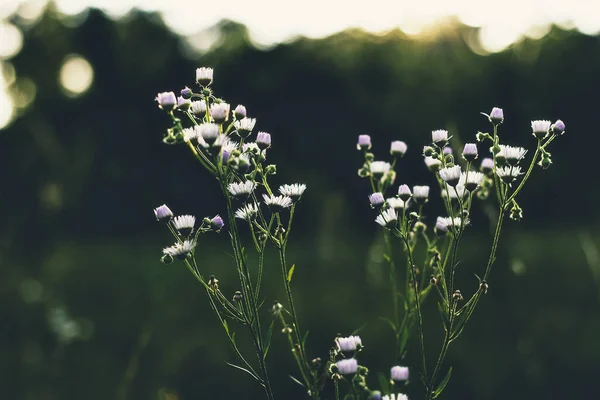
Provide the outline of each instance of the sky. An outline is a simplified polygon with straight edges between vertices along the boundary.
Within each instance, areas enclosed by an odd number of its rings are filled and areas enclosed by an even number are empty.
[[[213,26],[222,19],[229,19],[246,25],[254,43],[264,47],[291,40],[301,35],[312,38],[321,38],[349,28],[361,28],[374,33],[382,33],[397,28],[417,38],[420,33],[440,25],[453,16],[466,25],[481,28],[478,46],[481,51],[496,52],[525,37],[539,38],[548,32],[552,23],[568,29],[573,28],[587,34],[597,34],[600,30],[600,0],[505,0],[501,1],[479,0],[374,0],[362,1],[340,0],[160,0],[54,0],[57,8],[67,19],[84,14],[87,7],[99,8],[113,18],[121,18],[134,8],[159,12],[167,26],[187,40],[190,45],[200,51],[209,48],[212,43],[205,40],[199,43],[197,33]],[[22,46],[22,35],[18,28],[7,20],[16,13],[23,22],[36,23],[48,0],[0,0],[0,130],[15,118],[15,109],[27,104],[36,93],[11,94],[9,86],[14,85],[16,79],[9,60],[17,54]],[[70,68],[66,74],[64,70],[58,76],[66,95],[74,97],[85,92],[93,80],[93,67],[75,54],[65,58],[65,68]],[[65,81],[70,76],[72,81]]]

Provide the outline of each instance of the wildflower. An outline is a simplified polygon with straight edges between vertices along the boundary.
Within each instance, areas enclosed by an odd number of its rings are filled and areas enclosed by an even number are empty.
[[[339,350],[343,352],[355,351],[362,347],[362,342],[360,337],[352,335],[348,337],[336,337],[336,343]]]
[[[235,217],[239,219],[241,219],[249,221],[255,218],[258,212],[258,205],[254,203],[250,203],[237,210],[235,213]]]
[[[242,154],[235,158],[235,163],[232,164],[235,169],[240,172],[245,173],[249,168],[251,164],[250,161],[248,154]]]
[[[557,120],[550,128],[553,132],[554,134],[558,135],[558,134],[562,135],[564,132],[566,128],[565,123],[561,120]]]
[[[429,186],[414,186],[413,189],[413,198],[417,203],[422,205],[423,204],[427,201],[430,189]]]
[[[379,206],[381,206],[385,201],[385,200],[382,193],[381,192],[377,192],[370,195],[369,196],[369,200],[372,208]]]
[[[536,138],[541,139],[545,138],[548,134],[550,129],[551,123],[551,121],[545,120],[535,120],[531,122],[531,123],[533,134]]]
[[[498,168],[497,167],[496,172],[497,176],[501,178],[505,183],[510,183],[514,181],[520,174],[521,176],[521,170],[520,166],[506,166]]]
[[[256,188],[256,183],[252,181],[246,181],[244,182],[233,182],[228,185],[228,190],[231,195],[235,197],[242,197],[247,196]]]
[[[449,230],[458,231],[464,222],[464,225],[468,224],[468,220],[463,221],[460,217],[453,217],[455,218],[447,217],[438,217],[436,221],[435,231],[439,234],[439,233],[443,234],[449,231]]]
[[[442,151],[443,154],[446,155],[452,155],[453,153],[453,151],[451,147],[449,146],[445,146]]]
[[[285,184],[279,187],[279,191],[282,195],[290,197],[294,201],[298,201],[301,197],[306,189],[306,184],[301,184],[296,183],[294,184]]]
[[[432,131],[432,141],[433,143],[444,142],[448,140],[448,131],[446,130],[434,130],[436,131]]]
[[[458,182],[460,178],[461,171],[461,167],[457,165],[456,166],[443,168],[444,169],[440,169],[439,174],[442,179],[449,185],[451,186],[455,186]]]
[[[372,175],[376,177],[380,177],[385,174],[387,174],[391,167],[391,164],[387,162],[381,161],[373,161],[370,165],[370,171]]]
[[[229,116],[230,109],[230,105],[226,103],[216,103],[211,105],[210,110],[210,114],[215,123],[221,124],[228,120]]]
[[[196,68],[196,82],[202,86],[206,87],[210,85],[212,83],[213,79],[213,69],[211,68],[206,67]]]
[[[488,117],[489,121],[495,125],[501,124],[503,122],[504,118],[503,113],[503,109],[497,107],[493,107]]]
[[[192,101],[190,105],[190,110],[195,116],[199,118],[203,118],[205,116],[207,109],[206,102],[202,100],[200,101]]]
[[[480,171],[487,175],[492,172],[494,167],[494,163],[493,159],[489,158],[484,158],[481,162]]]
[[[404,209],[406,205],[405,201],[404,201],[401,199],[393,197],[394,198],[388,198],[386,201],[389,207],[395,209],[395,210]]]
[[[467,193],[465,187],[465,186],[460,183],[453,188],[449,188],[449,190],[443,189],[441,194],[443,198],[447,198],[448,197],[452,200],[460,198],[464,198]]]
[[[175,94],[172,92],[163,92],[158,94],[155,100],[158,102],[159,108],[160,108],[168,112],[173,110],[177,104],[177,100]]]
[[[182,111],[186,111],[190,108],[191,104],[191,102],[189,99],[185,99],[185,98],[181,96],[177,98],[177,108]]]
[[[188,142],[193,139],[196,139],[198,135],[198,131],[194,128],[196,127],[191,127],[187,128],[184,128],[182,131],[183,138],[184,142]]]
[[[499,145],[500,151],[496,156],[497,158],[500,157],[508,162],[508,164],[513,165],[513,166],[519,163],[520,160],[524,158],[524,157],[527,152],[527,150],[521,147],[516,147],[504,145]]]
[[[235,121],[234,126],[239,137],[244,138],[245,138],[250,135],[251,132],[254,128],[256,122],[256,118],[242,118],[242,119]]]
[[[211,149],[212,153],[216,155],[217,154],[219,153],[224,144],[228,142],[228,136],[224,134],[218,134],[216,139],[214,143],[212,144]]]
[[[408,396],[400,393],[395,395],[394,394],[386,395],[383,396],[382,400],[409,400]]]
[[[172,246],[163,249],[163,255],[177,258],[182,260],[186,258],[191,252],[196,245],[196,242],[192,240],[185,240],[180,243],[176,243]]]
[[[269,195],[263,194],[263,198],[266,205],[270,207],[273,212],[280,212],[287,208],[291,206],[293,202],[289,196],[281,195],[277,196],[273,195]]]
[[[154,213],[157,221],[164,219],[170,219],[173,215],[172,211],[169,208],[166,204],[164,204],[154,209]]]
[[[358,151],[359,150],[367,150],[371,148],[371,137],[368,135],[359,135],[357,146]]]
[[[263,150],[269,148],[271,145],[271,136],[270,134],[265,132],[259,131],[257,135],[256,142],[259,148]]]
[[[468,143],[464,145],[462,156],[463,155],[464,159],[470,162],[471,162],[477,158],[478,154],[478,152],[477,147],[475,143]]]
[[[210,222],[211,227],[214,231],[218,232],[223,228],[224,224],[223,218],[218,215],[217,215],[211,219]]]
[[[177,230],[181,232],[187,230],[192,231],[195,224],[195,217],[191,215],[182,215],[180,216],[176,216],[172,221],[173,227]]]
[[[383,227],[390,228],[394,227],[397,221],[397,214],[395,210],[391,208],[390,208],[380,213],[382,214],[378,215],[375,221],[377,223]]]
[[[406,153],[407,149],[407,146],[405,142],[401,141],[394,141],[391,143],[390,154],[393,156],[402,156]]]
[[[407,201],[411,196],[412,198],[412,193],[408,185],[404,184],[402,186],[401,184],[398,190],[398,195],[403,201]]]
[[[466,172],[462,172],[458,186],[463,186],[468,190],[472,192],[480,186],[483,180],[484,175],[481,172],[470,171]]]
[[[424,161],[427,167],[430,171],[435,172],[439,171],[442,165],[441,161],[435,158],[429,157],[425,157]]]
[[[222,162],[223,164],[227,164],[231,152],[237,149],[239,145],[237,142],[231,140],[227,140],[224,144],[223,142],[222,151]]]
[[[395,366],[391,368],[391,379],[394,381],[407,381],[409,378],[409,369],[408,367],[400,366]]]
[[[246,107],[242,105],[238,105],[234,110],[234,116],[236,120],[240,120],[246,117],[247,113]]]
[[[212,145],[216,140],[219,133],[219,129],[218,125],[211,123],[202,123],[204,124],[197,125],[198,135],[200,137],[209,145]]]
[[[356,373],[358,368],[358,364],[356,359],[352,358],[348,359],[344,359],[337,362],[336,365],[339,373],[343,375],[348,375]]]
[[[192,90],[186,86],[185,88],[180,91],[180,95],[185,99],[191,99],[191,98],[193,94]]]
[[[244,143],[242,147],[242,152],[245,153],[255,155],[259,155],[261,151],[258,144],[253,142],[248,142],[250,143]]]

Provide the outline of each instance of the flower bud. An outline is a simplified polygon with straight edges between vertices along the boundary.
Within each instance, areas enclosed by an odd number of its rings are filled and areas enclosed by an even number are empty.
[[[401,184],[398,190],[398,196],[405,202],[412,197],[412,193],[408,185],[404,184],[402,186]]]
[[[424,146],[423,153],[424,156],[427,157],[432,157],[434,153],[434,149],[430,146]]]
[[[501,124],[503,122],[504,118],[502,109],[497,107],[493,107],[492,111],[490,113],[489,117],[489,121],[495,125]]]
[[[261,150],[265,150],[271,146],[271,136],[270,134],[265,132],[259,131],[257,135],[256,142],[256,143]]]
[[[187,87],[186,87],[180,91],[180,94],[182,98],[187,99],[191,99],[193,93],[191,89]]]
[[[202,86],[205,87],[209,86],[212,83],[213,79],[213,69],[211,68],[206,67],[196,68],[196,82]]]
[[[159,108],[160,108],[168,112],[173,110],[175,107],[177,103],[177,99],[174,93],[172,92],[163,92],[158,94],[155,100],[158,102]]]
[[[180,96],[179,98],[178,96],[178,101],[177,108],[182,111],[188,111],[191,105],[191,101],[188,99],[183,98],[185,97]]]
[[[559,133],[561,136],[564,132],[566,128],[565,124],[562,120],[558,120],[551,126],[551,130],[552,130],[554,134],[558,135]]]
[[[402,156],[406,153],[407,149],[407,146],[405,142],[399,141],[394,141],[391,143],[390,154],[395,157]]]
[[[246,107],[242,105],[238,105],[234,110],[234,115],[237,121],[238,120],[245,118],[247,116],[247,112]]]
[[[477,147],[475,143],[466,143],[463,149],[463,153],[462,154],[465,160],[466,160],[470,162],[474,161],[477,157],[478,156],[478,152]]]
[[[371,147],[371,137],[368,135],[359,135],[357,146],[358,151],[359,150],[369,150]]]

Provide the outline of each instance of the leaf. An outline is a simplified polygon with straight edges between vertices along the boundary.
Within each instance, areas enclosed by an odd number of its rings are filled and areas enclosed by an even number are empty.
[[[287,281],[290,282],[291,282],[292,277],[295,269],[295,265],[294,263],[288,272],[287,277]]]
[[[395,334],[396,332],[396,327],[394,323],[394,322],[389,319],[384,317],[380,317],[381,320],[387,322],[394,332]]]
[[[443,391],[447,385],[450,379],[452,371],[452,367],[450,367],[444,378],[439,385],[435,390],[433,394],[433,398],[437,398]]]
[[[408,339],[409,339],[410,333],[406,326],[401,333],[400,339],[398,345],[398,350],[400,354],[404,353]]]
[[[225,330],[227,334],[228,336],[229,334],[229,330],[227,322],[224,318],[222,322],[222,323]]]
[[[291,381],[293,381],[299,385],[303,387],[305,387],[305,385],[297,379],[291,375],[288,376],[293,380]]]
[[[437,305],[441,316],[444,327],[446,331],[448,330],[449,322],[447,312],[444,308],[442,304],[438,302]]]
[[[245,372],[249,374],[251,376],[257,381],[262,384],[262,380],[254,374],[249,370],[243,367],[230,363],[226,361],[226,365],[227,364],[230,366]]]
[[[267,355],[270,347],[272,334],[274,325],[274,320],[272,320],[269,326],[269,327],[266,338],[265,340],[266,344],[264,352],[263,360],[266,360]]]
[[[390,388],[389,379],[386,375],[386,374],[379,372],[378,374],[377,372],[377,377],[380,387],[380,388],[384,393],[388,393],[390,392]]]

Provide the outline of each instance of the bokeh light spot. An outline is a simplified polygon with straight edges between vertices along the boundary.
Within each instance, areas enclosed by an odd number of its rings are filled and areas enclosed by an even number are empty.
[[[23,36],[20,30],[14,25],[10,23],[4,23],[0,22],[0,60],[5,59],[9,59],[18,54],[22,47],[23,43]]]
[[[75,97],[82,94],[87,91],[93,82],[94,74],[92,66],[86,59],[79,55],[70,55],[65,60],[60,70],[59,77],[59,81],[65,94],[70,97]]]

